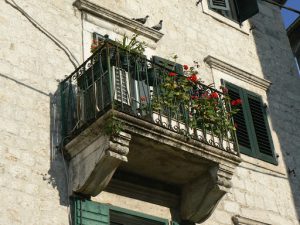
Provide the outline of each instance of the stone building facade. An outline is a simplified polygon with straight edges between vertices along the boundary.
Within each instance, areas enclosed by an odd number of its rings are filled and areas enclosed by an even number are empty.
[[[300,143],[298,132],[300,124],[300,81],[280,14],[280,9],[262,1],[258,1],[259,13],[240,24],[235,21],[235,16],[212,7],[212,1],[188,2],[182,0],[170,1],[117,0],[103,1],[95,0],[33,1],[6,0],[0,2],[1,13],[0,18],[1,44],[0,71],[0,114],[1,120],[0,163],[1,203],[0,224],[81,224],[82,217],[80,209],[74,209],[70,196],[76,194],[80,206],[87,204],[103,213],[108,209],[118,213],[114,216],[115,220],[131,215],[130,220],[146,218],[148,224],[183,224],[200,223],[210,225],[251,224],[299,225],[300,205],[299,153]],[[130,37],[136,31],[140,34],[139,38],[147,44],[146,57],[156,55],[168,59],[177,54],[177,63],[191,65],[196,61],[199,65],[199,74],[202,80],[218,89],[224,80],[247,93],[254,93],[262,99],[272,147],[271,162],[249,154],[234,155],[196,140],[187,140],[181,135],[167,129],[119,114],[119,119],[126,122],[126,130],[121,132],[117,140],[107,140],[105,136],[100,138],[94,132],[102,121],[93,124],[66,145],[61,135],[62,125],[61,82],[90,56],[90,47],[95,34],[108,35],[111,40],[121,40],[124,33]],[[145,173],[151,177],[144,182],[153,184],[151,191],[147,186],[138,187],[129,183],[124,190],[120,187],[125,176],[117,171],[111,180],[116,168],[125,168],[142,177]],[[162,173],[170,183],[180,180],[186,182],[178,190],[162,191],[159,181],[164,182]],[[150,15],[144,26],[131,19]],[[156,24],[163,19],[162,29],[158,32],[150,27]],[[109,157],[105,158],[99,148],[107,145]],[[97,136],[100,143],[85,144]],[[138,153],[144,149],[147,153],[143,159]],[[118,180],[116,174],[123,178]]]

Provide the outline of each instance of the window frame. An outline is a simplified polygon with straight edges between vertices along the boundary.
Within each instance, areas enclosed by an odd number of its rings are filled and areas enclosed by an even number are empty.
[[[76,196],[72,196],[71,199],[72,206],[71,210],[72,214],[72,221],[74,225],[79,225],[81,224],[84,217],[89,220],[93,220],[96,218],[87,218],[86,215],[92,215],[92,217],[95,217],[95,214],[100,216],[100,218],[98,217],[97,219],[106,224],[109,225],[111,224],[111,220],[110,216],[112,211],[119,213],[123,213],[123,214],[141,218],[161,223],[163,225],[168,225],[170,224],[168,219],[166,219],[159,217],[132,210],[127,209],[109,204],[102,203],[90,200],[90,199],[83,198]],[[87,208],[91,208],[95,209],[95,205],[98,212],[86,211]],[[177,223],[174,221],[170,221],[171,223],[173,222]],[[84,204],[84,207],[81,206]],[[79,223],[77,222],[80,221]]]
[[[269,124],[267,112],[263,102],[262,96],[248,90],[226,81],[222,81],[226,88],[230,89],[234,91],[238,92],[239,95],[242,101],[242,108],[249,140],[250,144],[250,149],[246,147],[239,144],[240,152],[251,157],[273,164],[278,165],[273,139],[271,133],[270,124]],[[260,150],[258,142],[256,135],[254,124],[249,103],[249,97],[259,102],[262,112],[268,139],[270,145],[270,149],[272,153],[272,156],[262,153]]]
[[[249,23],[245,22],[242,25],[235,21],[229,19],[218,13],[214,11],[209,8],[209,4],[207,0],[205,0],[201,2],[202,8],[203,13],[222,23],[227,25],[241,32],[246,35],[249,35],[250,33],[250,27]]]
[[[232,20],[236,21],[241,25],[242,23],[258,13],[259,11],[257,0],[207,0],[209,5],[211,9],[216,11],[220,14]],[[214,5],[213,1],[217,1]],[[222,3],[224,4],[222,7]]]
[[[228,10],[224,9],[221,9],[215,8],[211,6],[211,1],[213,0],[207,0],[208,4],[208,8],[214,12],[226,18],[235,23],[239,24],[237,13],[235,2],[234,0],[227,0],[225,1],[228,6]],[[227,11],[229,12],[226,12]]]
[[[129,215],[139,217],[141,218],[150,220],[158,222],[164,223],[164,225],[169,225],[169,221],[166,219],[162,218],[147,214],[136,211],[123,208],[116,206],[111,205],[107,205],[109,209],[109,214],[111,210],[112,211],[123,213]],[[103,203],[98,203],[101,204]],[[105,205],[104,203],[103,205]]]

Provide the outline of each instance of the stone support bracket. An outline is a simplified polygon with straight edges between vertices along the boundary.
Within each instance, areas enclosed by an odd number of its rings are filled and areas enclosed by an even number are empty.
[[[85,147],[84,151],[77,152],[70,161],[69,169],[70,181],[69,185],[70,189],[69,192],[71,193],[78,192],[86,195],[95,196],[105,189],[109,182],[116,169],[117,169],[121,162],[127,162],[127,155],[129,151],[129,142],[131,138],[131,135],[124,132],[120,132],[120,134],[116,136],[110,136],[104,135],[97,137],[95,141]],[[72,149],[68,149],[68,144],[66,147],[67,152],[72,155]]]
[[[232,185],[231,183],[231,179],[234,171],[234,167],[226,165],[219,164],[214,166],[209,169],[207,173],[202,175],[198,179],[191,183],[184,185],[181,203],[181,218],[184,220],[191,221],[196,223],[200,223],[206,220],[212,213],[223,196],[228,192]]]

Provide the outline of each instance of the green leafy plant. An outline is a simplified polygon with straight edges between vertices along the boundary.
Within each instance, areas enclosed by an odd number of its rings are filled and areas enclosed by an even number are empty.
[[[139,35],[138,33],[134,33],[130,38],[124,33],[121,41],[117,40],[115,41],[111,41],[113,44],[123,49],[124,50],[137,55],[143,55],[144,52],[146,48],[146,43],[143,41],[139,41],[138,39]],[[104,40],[93,39],[91,46],[91,52],[93,53],[97,51],[105,42]]]
[[[129,52],[132,53],[139,55],[143,55],[144,52],[146,48],[146,43],[138,40],[137,39],[139,35],[140,34],[134,33],[130,39],[126,34],[123,34],[123,38],[122,41],[118,41],[116,42],[120,44],[120,47]]]
[[[104,128],[103,128],[106,135],[117,135],[122,131],[124,126],[123,122],[120,121],[116,119],[114,115],[112,115],[105,123]]]
[[[161,70],[159,75],[160,79],[159,85],[154,92],[153,101],[153,109],[161,114],[165,115],[169,118],[181,121],[186,124],[191,128],[201,128],[218,136],[226,136],[228,131],[232,131],[236,129],[232,123],[232,116],[238,112],[237,105],[241,104],[241,101],[235,101],[235,104],[231,104],[231,100],[225,87],[222,87],[220,92],[208,86],[204,85],[200,78],[197,70],[195,69],[199,67],[197,63],[195,66],[189,68],[187,65],[184,65],[184,74],[178,74],[174,72]]]

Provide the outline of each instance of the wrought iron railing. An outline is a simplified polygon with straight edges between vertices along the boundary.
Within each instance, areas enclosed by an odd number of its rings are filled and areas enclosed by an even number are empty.
[[[143,56],[128,52],[113,42],[109,41],[105,41],[100,48],[69,76],[61,83],[62,127],[62,137],[74,137],[98,118],[110,109],[114,109],[120,111],[161,126],[165,128],[224,150],[238,155],[238,150],[236,137],[229,111],[231,106],[222,98],[223,94],[212,88],[199,83],[188,91],[190,98],[184,103],[178,98],[171,96],[172,99],[168,99],[168,94],[164,88],[169,73],[175,70],[176,65],[169,62],[162,63],[154,57],[150,60]],[[219,96],[214,104],[220,118],[227,118],[224,123],[209,121],[205,116],[206,111],[204,110],[207,105],[203,104],[202,110],[198,110],[192,107],[189,103],[195,98],[200,98],[211,93],[215,93]],[[178,76],[183,76],[182,71],[177,71]]]

